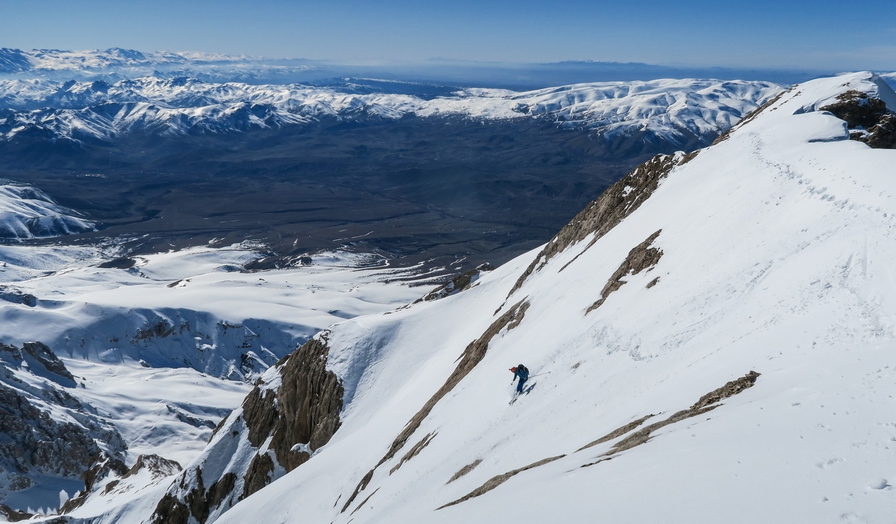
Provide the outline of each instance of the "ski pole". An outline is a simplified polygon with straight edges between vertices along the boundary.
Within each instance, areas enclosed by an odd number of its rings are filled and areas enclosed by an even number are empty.
[[[530,375],[529,379],[530,378],[536,377],[538,376],[551,373],[550,371],[546,372],[543,372],[538,374]]]

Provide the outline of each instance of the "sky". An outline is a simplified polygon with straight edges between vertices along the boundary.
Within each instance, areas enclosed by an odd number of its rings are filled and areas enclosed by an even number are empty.
[[[49,48],[75,50],[119,47],[149,51],[197,51],[281,58],[305,58],[357,63],[414,63],[437,58],[474,61],[531,63],[576,60],[635,62],[675,66],[824,69],[834,71],[863,69],[896,70],[896,17],[892,16],[893,0],[867,0],[857,9],[853,3],[840,0],[792,1],[643,0],[617,1],[465,0],[412,2],[395,0],[255,0],[163,0],[135,2],[116,0],[0,0],[0,47],[26,49]]]

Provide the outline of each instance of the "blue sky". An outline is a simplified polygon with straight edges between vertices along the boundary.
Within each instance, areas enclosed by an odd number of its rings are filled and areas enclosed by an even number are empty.
[[[893,1],[867,0],[859,4],[836,0],[801,2],[755,0],[750,2],[685,0],[671,1],[633,0],[627,2],[519,0],[515,1],[461,0],[425,2],[358,0],[302,1],[166,0],[134,2],[127,0],[0,0],[0,47],[79,49],[122,47],[142,50],[202,51],[284,58],[305,58],[357,62],[417,62],[433,58],[511,62],[551,62],[569,60],[643,62],[661,65],[821,69],[834,71],[856,69],[896,70],[896,20]]]

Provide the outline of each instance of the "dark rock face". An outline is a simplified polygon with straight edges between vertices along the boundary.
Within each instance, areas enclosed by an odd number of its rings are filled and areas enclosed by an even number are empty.
[[[75,387],[76,383],[73,376],[48,346],[39,342],[27,342],[20,348],[0,343],[0,363],[18,367],[26,363],[33,373],[38,374],[55,382],[65,387]]]
[[[329,351],[325,333],[312,339],[278,363],[280,386],[273,389],[261,381],[247,396],[242,405],[242,413],[230,416],[215,430],[209,455],[232,453],[240,438],[246,438],[253,449],[233,463],[248,464],[244,469],[225,471],[210,480],[203,461],[183,472],[159,502],[151,519],[156,524],[177,524],[195,521],[203,523],[227,510],[235,503],[249,496],[310,459],[311,453],[327,443],[339,427],[339,413],[342,408],[344,390],[341,380],[325,368]]]
[[[325,338],[310,340],[295,352],[286,358],[281,370],[282,385],[276,392],[276,405],[262,401],[256,410],[250,401],[258,396],[251,394],[244,403],[244,414],[250,433],[250,442],[258,448],[270,434],[273,438],[269,448],[274,451],[278,463],[289,471],[307,461],[310,456],[306,451],[292,451],[296,445],[305,444],[312,450],[320,448],[327,443],[340,425],[338,415],[342,407],[344,391],[341,381],[334,373],[326,370],[326,360],[328,349]]]
[[[49,347],[39,342],[29,342],[20,347],[0,344],[0,502],[6,501],[6,493],[40,487],[41,478],[81,479],[86,483],[84,493],[89,491],[97,475],[104,475],[101,468],[110,467],[116,471],[124,467],[120,457],[126,446],[120,434],[95,414],[95,409],[81,402],[66,390],[77,386],[75,379]],[[15,515],[24,508],[11,508]]]
[[[896,149],[896,114],[889,110],[883,100],[875,97],[869,97],[866,93],[855,90],[849,90],[837,96],[838,102],[819,108],[824,111],[829,111],[837,117],[847,122],[847,126],[851,131],[849,138],[863,142],[874,148]]]
[[[33,486],[32,475],[48,476],[84,480],[86,493],[90,489],[99,472],[99,465],[114,462],[124,467],[120,460],[111,458],[102,450],[87,428],[68,422],[58,422],[52,419],[48,413],[39,409],[24,395],[0,383],[0,466],[9,476],[8,490],[28,489]]]

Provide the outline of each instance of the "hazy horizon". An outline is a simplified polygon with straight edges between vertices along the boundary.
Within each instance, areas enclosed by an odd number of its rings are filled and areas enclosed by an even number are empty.
[[[350,0],[329,3],[275,0],[248,5],[234,0],[181,2],[166,0],[138,4],[93,0],[75,3],[58,0],[4,3],[5,28],[0,46],[22,49],[103,49],[115,47],[144,50],[184,50],[275,58],[295,58],[357,64],[417,64],[435,60],[530,64],[582,61],[652,64],[676,68],[713,68],[844,71],[851,70],[896,70],[896,21],[883,15],[891,8],[890,2],[871,0],[858,9],[847,9],[834,0],[817,1],[811,7],[761,0],[745,5],[725,5],[699,0],[686,0],[672,8],[668,3],[648,0],[619,4],[571,0],[560,5],[532,0],[475,2],[462,0],[448,4],[421,4],[409,9],[405,3],[390,0],[373,3]]]

